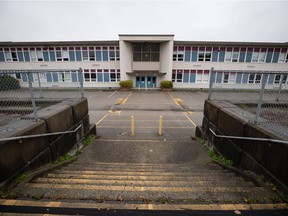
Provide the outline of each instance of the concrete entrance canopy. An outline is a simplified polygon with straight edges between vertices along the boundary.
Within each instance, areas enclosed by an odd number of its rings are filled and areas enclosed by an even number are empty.
[[[168,73],[164,73],[157,71],[134,71],[132,72],[126,72],[127,75],[134,76],[163,76],[167,74]]]
[[[174,35],[119,35],[119,44],[121,60],[120,63],[120,71],[126,71],[126,73],[121,75],[121,80],[134,79],[137,74],[143,76],[156,76],[160,78],[157,80],[157,84],[163,80],[171,80],[172,76],[173,52],[174,39]],[[159,43],[159,61],[133,61],[133,46],[138,43],[143,43],[152,44]]]

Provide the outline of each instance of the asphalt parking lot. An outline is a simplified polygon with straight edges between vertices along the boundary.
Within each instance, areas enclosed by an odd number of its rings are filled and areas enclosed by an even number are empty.
[[[202,122],[204,102],[207,97],[207,92],[198,92],[174,91],[170,92],[152,91],[86,91],[84,96],[88,99],[90,120],[90,124],[96,124],[97,130],[97,134],[103,139],[140,139],[151,140],[155,139],[178,140],[191,140],[191,136],[194,136],[196,125],[201,125]],[[131,116],[134,116],[134,136],[132,136],[131,125]],[[162,116],[162,136],[159,135],[160,116]]]

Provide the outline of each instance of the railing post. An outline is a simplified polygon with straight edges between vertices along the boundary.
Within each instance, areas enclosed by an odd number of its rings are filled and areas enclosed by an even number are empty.
[[[280,80],[278,92],[277,96],[276,101],[279,101],[280,100],[280,96],[282,88],[283,78],[284,80],[284,74],[282,74]]]
[[[134,136],[135,134],[135,125],[134,116],[131,116],[131,135]]]
[[[162,136],[163,120],[162,116],[160,116],[159,121],[159,134],[158,132],[159,136]]]
[[[209,87],[208,95],[208,99],[211,99],[212,94],[213,80],[214,75],[213,77],[214,72],[214,68],[212,67],[210,72]]]
[[[78,78],[80,85],[81,98],[84,98],[84,94],[83,79],[83,72],[82,68],[79,68],[78,73]]]
[[[33,75],[30,71],[28,74],[29,90],[29,91],[31,98],[32,106],[33,110],[34,120],[32,121],[36,121],[38,120],[37,113],[36,105],[34,95],[32,83],[33,79]]]
[[[254,123],[255,124],[259,123],[258,122],[258,121],[260,114],[263,102],[263,99],[265,88],[267,81],[268,74],[266,73],[264,74],[263,75],[263,76],[261,88],[260,94],[257,107]]]

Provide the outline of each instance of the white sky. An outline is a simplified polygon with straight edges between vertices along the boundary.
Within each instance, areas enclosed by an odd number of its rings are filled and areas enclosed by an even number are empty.
[[[138,0],[130,1],[112,1],[110,0],[102,1],[97,0],[91,1],[7,1],[0,0],[0,41],[62,41],[105,40],[118,40],[118,34],[175,34],[175,40],[202,41],[237,41],[280,42],[288,42],[288,1],[212,1],[176,1],[178,0],[162,1],[157,0],[149,1]]]

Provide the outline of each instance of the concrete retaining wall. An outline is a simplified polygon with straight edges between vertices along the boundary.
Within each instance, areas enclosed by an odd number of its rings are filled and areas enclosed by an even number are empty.
[[[52,136],[44,136],[36,138],[21,139],[10,141],[0,142],[0,179],[1,185],[7,184],[16,176],[26,171],[34,169],[42,165],[55,161],[60,156],[71,150],[76,145],[83,140],[84,136],[89,133],[96,134],[96,130],[95,126],[90,126],[88,110],[88,104],[87,99],[69,99],[45,108],[37,112],[38,117],[38,121],[33,121],[33,114],[27,115],[7,125],[0,127],[0,137],[3,138],[15,137],[39,134],[44,134],[58,132],[71,131],[81,125],[81,128],[74,133],[64,134]]]
[[[247,120],[248,118],[253,119],[251,116],[252,114],[228,102],[222,101],[218,101],[206,100],[204,107],[204,116],[202,126],[197,128],[196,133],[198,137],[204,136],[208,139],[208,143],[214,147],[221,154],[228,159],[232,160],[234,165],[235,166],[244,170],[252,170],[257,173],[264,176],[277,185],[280,189],[286,193],[288,193],[288,146],[286,145],[268,141],[252,141],[237,139],[216,138],[211,132],[210,128],[218,134],[220,135],[246,137],[266,138],[270,139],[285,140],[260,125],[268,121],[264,119],[259,119],[260,124],[255,125]]]

